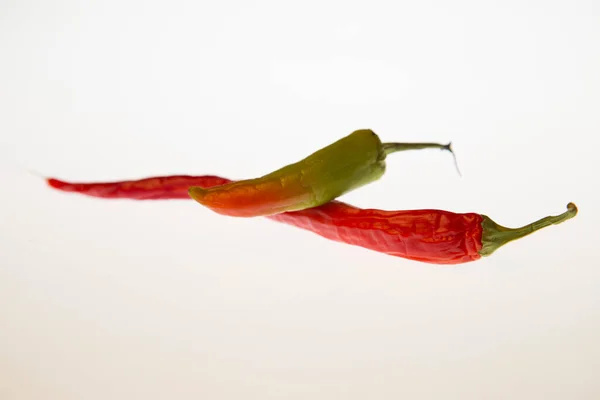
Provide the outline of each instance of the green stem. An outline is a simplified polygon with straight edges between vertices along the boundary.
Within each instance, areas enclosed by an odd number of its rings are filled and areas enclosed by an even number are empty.
[[[424,149],[433,148],[449,151],[453,156],[456,169],[459,175],[462,176],[462,175],[459,169],[455,154],[452,148],[452,143],[444,144],[435,143],[427,142],[418,142],[414,143],[383,143],[382,146],[383,152],[386,156],[392,153],[403,151]]]
[[[433,143],[429,143],[424,142],[420,143],[382,143],[383,151],[388,155],[395,152],[411,150],[416,150],[430,148],[435,148],[443,150],[447,150],[452,152],[451,143],[445,144]]]
[[[549,216],[519,228],[510,228],[504,227],[496,223],[486,216],[482,215],[483,219],[482,224],[483,231],[482,236],[482,248],[479,253],[483,256],[489,256],[499,248],[509,242],[519,239],[539,230],[552,225],[556,225],[561,223],[576,216],[579,211],[574,203],[569,203],[565,212],[556,216]]]

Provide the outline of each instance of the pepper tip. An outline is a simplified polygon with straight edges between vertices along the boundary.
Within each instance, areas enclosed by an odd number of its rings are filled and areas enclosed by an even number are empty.
[[[59,189],[66,185],[65,184],[65,183],[57,179],[51,178],[44,178],[48,186],[53,187],[51,188]]]
[[[194,200],[198,202],[203,198],[206,191],[204,188],[197,186],[192,186],[188,188],[188,195]]]

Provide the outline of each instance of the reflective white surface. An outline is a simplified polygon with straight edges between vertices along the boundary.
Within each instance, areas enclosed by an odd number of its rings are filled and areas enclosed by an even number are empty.
[[[553,2],[297,2],[125,2],[7,1],[0,9],[0,399],[368,399],[596,399],[600,397],[600,313],[598,154],[600,146],[600,4],[595,1]],[[105,201],[53,191],[24,169],[74,181],[116,180],[177,173],[222,175],[232,179],[258,176],[301,158],[358,128],[372,128],[386,141],[453,141],[464,178],[458,178],[449,155],[434,150],[391,155],[384,178],[341,199],[360,207],[394,209],[434,208],[485,213],[501,224],[516,226],[563,211],[570,200],[581,209],[577,218],[504,247],[488,259],[455,267],[440,267],[408,261],[328,241],[309,233],[263,219],[236,219],[219,216],[190,201],[158,202]]]

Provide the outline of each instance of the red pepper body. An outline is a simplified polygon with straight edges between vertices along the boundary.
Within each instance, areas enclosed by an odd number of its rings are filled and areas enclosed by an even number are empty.
[[[365,248],[390,255],[418,261],[439,264],[459,264],[481,259],[479,252],[482,246],[482,217],[475,213],[456,213],[440,210],[421,210],[391,211],[372,209],[360,209],[336,200],[318,207],[294,212],[273,215],[268,218],[314,232],[328,239]]]
[[[423,262],[438,264],[456,264],[479,260],[482,243],[482,218],[479,214],[471,213],[462,214],[439,210],[390,211],[371,209],[362,209],[337,201],[333,201],[318,207],[272,215],[267,217],[273,220],[308,230],[328,239],[361,247],[395,256]],[[227,179],[214,176],[167,176],[133,181],[106,183],[70,183],[53,179],[48,180],[49,185],[60,190],[79,193],[102,198],[127,198],[139,200],[160,199],[189,199],[188,188],[193,185],[207,188],[231,182]]]

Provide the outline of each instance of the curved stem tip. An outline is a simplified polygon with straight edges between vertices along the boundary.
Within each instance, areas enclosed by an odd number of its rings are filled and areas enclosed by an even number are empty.
[[[519,228],[510,228],[504,227],[496,223],[488,217],[483,214],[482,229],[483,227],[482,238],[482,248],[479,253],[483,256],[489,256],[499,248],[509,242],[519,239],[539,230],[552,225],[556,225],[564,222],[576,216],[578,212],[576,205],[572,202],[567,205],[567,211],[559,215],[553,216],[548,216],[539,220]]]
[[[462,176],[462,175],[459,169],[455,154],[452,148],[452,143],[445,144],[426,142],[404,143],[397,142],[395,143],[383,143],[382,146],[383,152],[386,156],[392,153],[403,151],[427,149],[434,148],[442,150],[449,151],[453,156],[456,169],[459,175]]]

